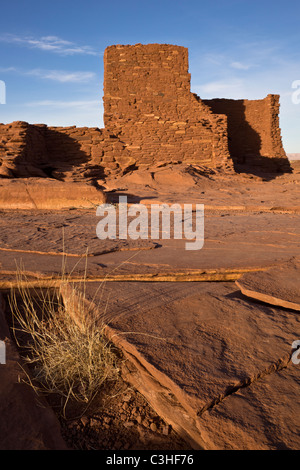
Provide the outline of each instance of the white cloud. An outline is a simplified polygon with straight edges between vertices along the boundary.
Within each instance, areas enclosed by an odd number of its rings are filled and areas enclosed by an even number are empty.
[[[239,79],[233,78],[233,79],[208,82],[207,83],[197,87],[196,92],[199,91],[199,95],[206,98],[219,97],[238,99],[243,97],[244,89],[244,85],[243,81]]]
[[[50,80],[62,83],[84,83],[89,82],[94,79],[97,75],[93,72],[87,71],[71,71],[55,70],[39,69],[35,69],[29,70],[19,69],[15,67],[8,67],[6,68],[0,68],[0,72],[4,73],[8,73],[12,72],[24,76],[31,76],[39,78],[44,79]]]
[[[0,36],[0,41],[23,46],[35,49],[52,52],[62,55],[74,55],[79,54],[88,55],[92,55],[96,56],[101,55],[90,46],[85,45],[81,46],[69,41],[60,38],[56,36],[45,36],[38,38],[27,36],[19,36],[11,34],[4,34]]]
[[[220,66],[223,64],[225,56],[221,54],[211,53],[206,53],[203,57],[204,62],[206,62],[213,65]]]
[[[45,100],[28,102],[18,106],[15,110],[8,110],[5,122],[8,123],[16,120],[17,115],[19,120],[22,120],[33,124],[44,123],[50,126],[72,126],[74,125],[78,127],[104,127],[103,118],[103,105],[101,100],[89,99],[82,100],[71,101],[63,100]]]
[[[41,78],[55,81],[63,83],[82,83],[87,82],[95,78],[96,74],[92,72],[81,72],[83,71],[74,72],[54,70],[36,69],[22,73],[25,75],[29,75]]]
[[[99,109],[100,107],[100,100],[91,100],[73,101],[51,100],[41,100],[43,101],[38,101],[25,103],[25,106],[32,107],[48,107],[54,109],[54,108],[58,109],[58,108],[62,109],[71,108],[75,108],[88,109],[95,108]]]
[[[240,70],[245,70],[245,71],[250,69],[252,66],[252,65],[241,63],[243,62],[235,61],[237,62],[233,62],[230,64],[232,68],[234,68]]]
[[[0,72],[2,73],[15,72],[18,70],[14,67],[0,67]]]

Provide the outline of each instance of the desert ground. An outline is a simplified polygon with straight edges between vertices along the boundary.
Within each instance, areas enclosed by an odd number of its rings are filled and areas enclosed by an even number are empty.
[[[86,449],[127,450],[150,449],[197,450],[298,450],[300,446],[299,368],[295,341],[300,340],[300,241],[300,163],[292,161],[290,173],[260,173],[245,168],[238,172],[225,172],[192,165],[164,165],[145,170],[136,170],[119,177],[109,178],[97,188],[76,182],[61,193],[61,183],[51,179],[0,179],[0,285],[1,289],[0,338],[6,345],[6,364],[0,364],[0,449]],[[49,289],[59,291],[65,305],[83,298],[89,316],[105,327],[105,334],[120,356],[119,375],[112,384],[102,387],[90,406],[69,403],[62,414],[59,398],[54,395],[41,393],[35,384],[34,373],[13,333],[9,295],[20,288],[22,281],[30,290]],[[96,234],[97,218],[96,209],[105,200],[117,209],[120,195],[127,196],[129,204],[141,204],[150,209],[152,204],[204,204],[204,246],[199,250],[185,250],[185,239],[164,239],[162,231],[157,239],[100,240]],[[78,325],[83,322],[82,313],[73,308],[72,313]]]

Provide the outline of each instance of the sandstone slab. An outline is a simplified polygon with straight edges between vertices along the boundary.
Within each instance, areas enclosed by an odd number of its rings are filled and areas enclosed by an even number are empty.
[[[234,283],[188,283],[183,286],[179,283],[173,284],[141,285],[133,282],[126,285],[119,283],[110,283],[101,288],[98,283],[89,283],[84,290],[85,296],[93,307],[92,312],[107,322],[110,337],[123,351],[127,359],[127,369],[123,375],[142,392],[160,415],[194,446],[209,449],[215,445],[201,424],[202,415],[232,394],[285,367],[290,363],[292,344],[299,329],[299,316],[285,310],[257,304],[242,298]],[[72,295],[65,290],[65,298]]]
[[[0,219],[0,251],[15,251],[42,254],[51,254],[77,256],[96,256],[101,254],[119,251],[151,249],[157,245],[150,240],[133,240],[129,238],[128,240],[98,239],[96,232],[96,228],[100,218],[96,216],[96,208],[92,209],[78,209],[72,208],[58,211],[48,210],[34,210],[2,211]]]
[[[278,266],[262,272],[245,273],[236,283],[243,294],[254,299],[285,308],[300,311],[300,264],[295,262],[291,262],[282,266]]]
[[[267,376],[248,387],[240,390],[229,396],[223,401],[211,409],[206,411],[201,417],[201,428],[206,436],[207,441],[211,443],[211,448],[215,450],[300,450],[300,423],[299,414],[300,410],[299,389],[300,383],[299,366],[291,364],[290,366]]]
[[[63,272],[72,278],[85,277],[91,279],[156,280],[224,280],[235,280],[247,271],[256,271],[274,266],[278,266],[296,256],[300,257],[299,230],[298,219],[294,214],[240,213],[233,214],[229,212],[213,213],[205,213],[205,230],[204,247],[197,251],[189,251],[185,249],[185,240],[164,239],[152,240],[117,240],[101,240],[97,237],[96,230],[98,219],[95,209],[85,209],[53,211],[47,210],[2,210],[0,220],[0,273],[2,279],[8,281],[15,276],[17,268],[23,268],[36,279],[61,278]]]
[[[22,178],[18,179],[0,179],[0,209],[16,209],[20,210],[25,209],[54,209],[56,210],[73,207],[81,207],[86,208],[100,205],[106,201],[105,194],[94,186],[83,183],[67,182],[62,182],[57,180],[44,178]]]

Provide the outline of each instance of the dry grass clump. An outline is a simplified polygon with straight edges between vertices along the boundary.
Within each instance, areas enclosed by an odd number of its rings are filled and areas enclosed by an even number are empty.
[[[9,300],[12,313],[13,329],[17,343],[24,352],[23,356],[30,369],[33,380],[47,393],[56,393],[64,398],[65,406],[70,398],[88,403],[99,391],[103,385],[110,381],[115,381],[119,375],[118,358],[112,346],[105,336],[105,327],[91,315],[86,304],[80,296],[72,296],[72,301],[64,304],[58,290],[50,289],[40,291],[29,289],[24,282],[24,275],[19,275],[18,289],[12,291]]]

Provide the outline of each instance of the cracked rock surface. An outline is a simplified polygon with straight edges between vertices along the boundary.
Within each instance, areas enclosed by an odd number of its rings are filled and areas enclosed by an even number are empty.
[[[131,438],[133,449],[135,436],[140,436],[139,445],[146,447],[166,445],[199,449],[300,449],[299,422],[300,411],[299,388],[299,366],[291,361],[292,343],[300,338],[300,314],[288,304],[262,303],[269,299],[243,295],[242,283],[251,282],[252,291],[281,300],[298,303],[298,270],[282,278],[279,274],[291,260],[298,264],[300,257],[299,226],[299,195],[300,173],[299,169],[292,174],[261,178],[252,174],[232,175],[202,174],[193,186],[189,175],[180,189],[174,172],[159,171],[154,179],[143,172],[108,182],[105,195],[93,187],[72,182],[44,181],[41,186],[37,178],[30,182],[1,180],[0,195],[0,278],[1,290],[15,286],[16,266],[24,267],[29,280],[37,287],[59,287],[63,266],[70,280],[78,281],[86,274],[88,283],[84,286],[77,282],[75,292],[84,292],[88,302],[108,325],[107,332],[126,357],[122,373],[123,380],[144,398],[138,405],[134,397],[127,407],[119,400],[107,414],[91,416],[85,421],[70,423],[68,434],[73,446],[125,449],[124,430]],[[132,202],[143,202],[149,207],[152,202],[205,204],[205,242],[202,250],[195,252],[185,250],[185,240],[99,240],[96,236],[96,205],[108,195],[115,204],[119,194],[132,196]],[[31,397],[17,393],[11,394],[4,384],[0,391],[0,405],[7,415],[0,424],[2,436],[28,448],[32,444],[19,442],[18,427],[20,422],[31,439],[42,427],[45,432],[42,444],[56,448],[64,445],[52,415],[37,409],[30,415]],[[3,381],[12,376],[14,392],[20,390],[12,354],[11,371],[6,369]],[[172,442],[162,439],[163,424],[171,427],[176,434]],[[9,412],[4,406],[8,393],[12,402]],[[52,440],[57,436],[57,441],[48,441],[47,429],[53,429]],[[66,289],[63,293],[66,299],[74,290]],[[3,437],[4,448],[9,446]],[[99,445],[99,433],[103,439]]]
[[[236,394],[247,393],[258,382],[263,384],[266,379],[290,367],[291,361],[292,344],[300,330],[300,318],[296,312],[270,306],[247,299],[237,290],[234,283],[176,283],[177,295],[173,296],[174,284],[165,283],[156,285],[144,283],[141,287],[133,282],[124,286],[119,283],[109,284],[101,293],[101,302],[97,303],[97,284],[90,283],[85,290],[86,297],[92,301],[99,312],[103,311],[102,306],[108,304],[105,316],[112,340],[122,349],[128,360],[127,368],[123,376],[145,395],[156,411],[196,448],[210,448],[230,446],[227,441],[226,425],[223,430],[223,441],[214,438],[213,423],[209,422],[210,410],[222,409],[222,403],[229,403]],[[281,442],[276,430],[281,434],[280,423],[275,420],[282,407],[279,387],[277,397],[272,407],[266,409],[267,419],[274,421],[274,442]],[[295,372],[287,376],[287,381],[291,380],[291,406],[297,422],[300,410],[300,403],[295,384]],[[291,448],[299,447],[300,441],[292,426],[285,442]],[[255,432],[258,446],[266,441],[264,429],[257,420]],[[263,410],[263,402],[268,399],[266,394],[260,405]],[[114,296],[108,296],[111,288]],[[256,406],[254,399],[250,406]],[[112,299],[109,306],[108,298]]]

